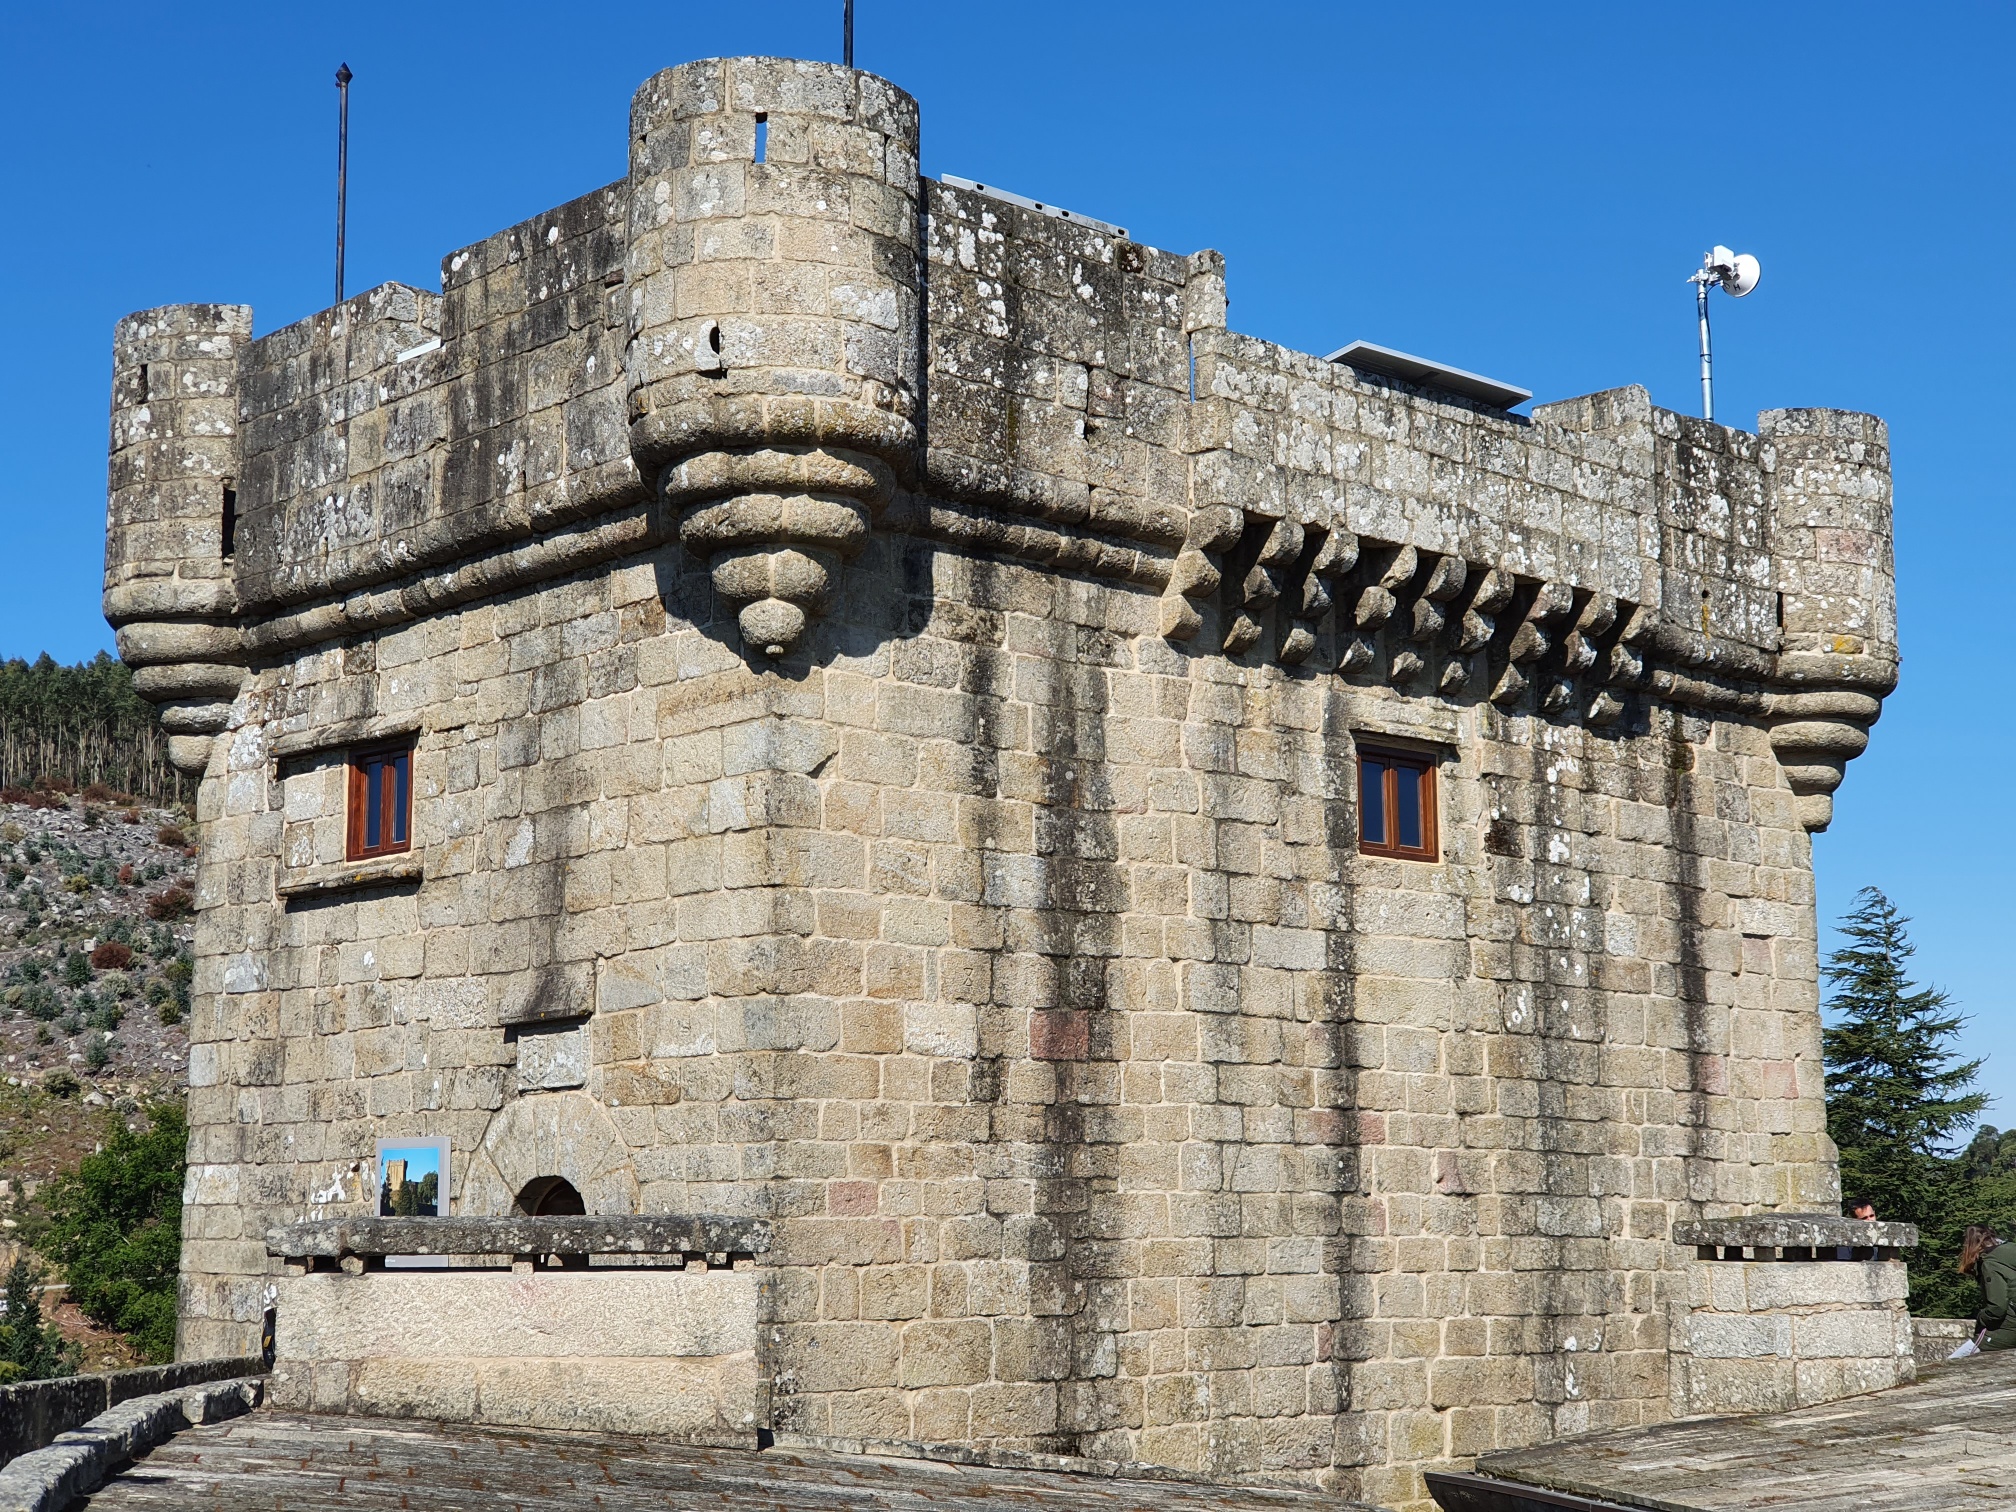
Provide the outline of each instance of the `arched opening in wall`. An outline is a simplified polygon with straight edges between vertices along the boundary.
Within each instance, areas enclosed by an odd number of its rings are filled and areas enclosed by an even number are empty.
[[[517,1195],[516,1206],[519,1213],[528,1216],[566,1216],[585,1215],[585,1204],[578,1190],[564,1178],[556,1176],[543,1176],[528,1182]]]

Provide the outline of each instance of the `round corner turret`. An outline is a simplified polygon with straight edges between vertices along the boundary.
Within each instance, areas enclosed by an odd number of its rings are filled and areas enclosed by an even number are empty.
[[[1767,410],[1759,415],[1761,458],[1771,512],[1772,557],[1780,598],[1782,640],[1777,660],[1779,691],[1771,697],[1772,741],[1810,831],[1824,830],[1832,820],[1832,794],[1842,780],[1846,762],[1863,751],[1883,698],[1895,686],[1899,662],[1893,554],[1892,490],[1888,426],[1877,416],[1844,410],[1806,408]]]
[[[830,603],[842,565],[860,549],[890,493],[890,480],[914,475],[919,405],[918,112],[912,97],[875,76],[836,65],[778,58],[724,58],[688,63],[656,75],[637,92],[632,111],[626,372],[632,457],[681,517],[681,542],[712,565],[715,590],[735,607],[749,654],[772,659],[790,651]]]
[[[126,315],[115,326],[111,442],[103,609],[124,660],[135,669],[135,691],[160,706],[173,761],[182,771],[202,771],[244,677],[232,567],[239,465],[238,389],[241,359],[252,332],[252,309],[244,305],[192,304],[167,306]]]

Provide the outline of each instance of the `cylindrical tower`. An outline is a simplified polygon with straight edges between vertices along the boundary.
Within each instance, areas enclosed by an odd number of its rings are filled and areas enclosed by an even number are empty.
[[[1772,552],[1780,593],[1783,639],[1776,667],[1781,690],[1771,699],[1772,743],[1800,805],[1800,818],[1809,832],[1826,829],[1845,764],[1867,746],[1867,731],[1897,679],[1898,656],[1892,539],[1891,481],[1887,426],[1873,415],[1821,409],[1767,410],[1758,419],[1772,509]]]
[[[682,544],[710,563],[716,592],[739,609],[740,630],[750,654],[779,657],[795,645],[828,604],[842,563],[859,551],[897,480],[913,470],[918,405],[918,108],[907,94],[873,75],[830,64],[770,58],[695,61],[657,74],[633,99],[627,280],[631,304],[626,361],[631,443],[636,462],[679,513]]]
[[[173,305],[126,316],[115,327],[111,452],[103,607],[123,659],[135,669],[135,690],[161,707],[172,760],[179,769],[200,774],[244,679],[232,564],[239,444],[237,407],[240,357],[251,336],[252,310],[246,305]]]

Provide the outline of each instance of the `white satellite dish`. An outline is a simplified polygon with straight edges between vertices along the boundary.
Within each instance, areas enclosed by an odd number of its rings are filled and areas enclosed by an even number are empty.
[[[1688,280],[1696,285],[1701,357],[1701,379],[1705,419],[1713,421],[1713,410],[1708,297],[1710,287],[1719,287],[1732,297],[1744,297],[1755,289],[1761,277],[1761,264],[1752,254],[1738,254],[1718,243],[1704,258],[1703,266]]]
[[[1710,270],[1717,275],[1716,280],[1726,293],[1734,297],[1743,297],[1755,289],[1761,276],[1761,267],[1757,258],[1749,254],[1737,254],[1725,247],[1717,245],[1709,256]]]

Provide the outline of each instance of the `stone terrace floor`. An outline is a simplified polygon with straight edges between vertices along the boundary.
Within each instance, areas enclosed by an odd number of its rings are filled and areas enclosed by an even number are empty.
[[[247,1416],[182,1432],[75,1505],[97,1512],[339,1512],[543,1512],[592,1508],[607,1512],[703,1508],[709,1512],[1267,1512],[1349,1512],[1349,1504],[1311,1493],[979,1467],[798,1449],[751,1451],[669,1446],[625,1437],[259,1411]]]
[[[1735,1418],[1697,1419],[1485,1455],[1478,1468],[1492,1478],[1565,1492],[1609,1506],[1658,1512],[1975,1512],[2016,1507],[2016,1351],[1932,1368],[1915,1384],[1785,1413]]]

